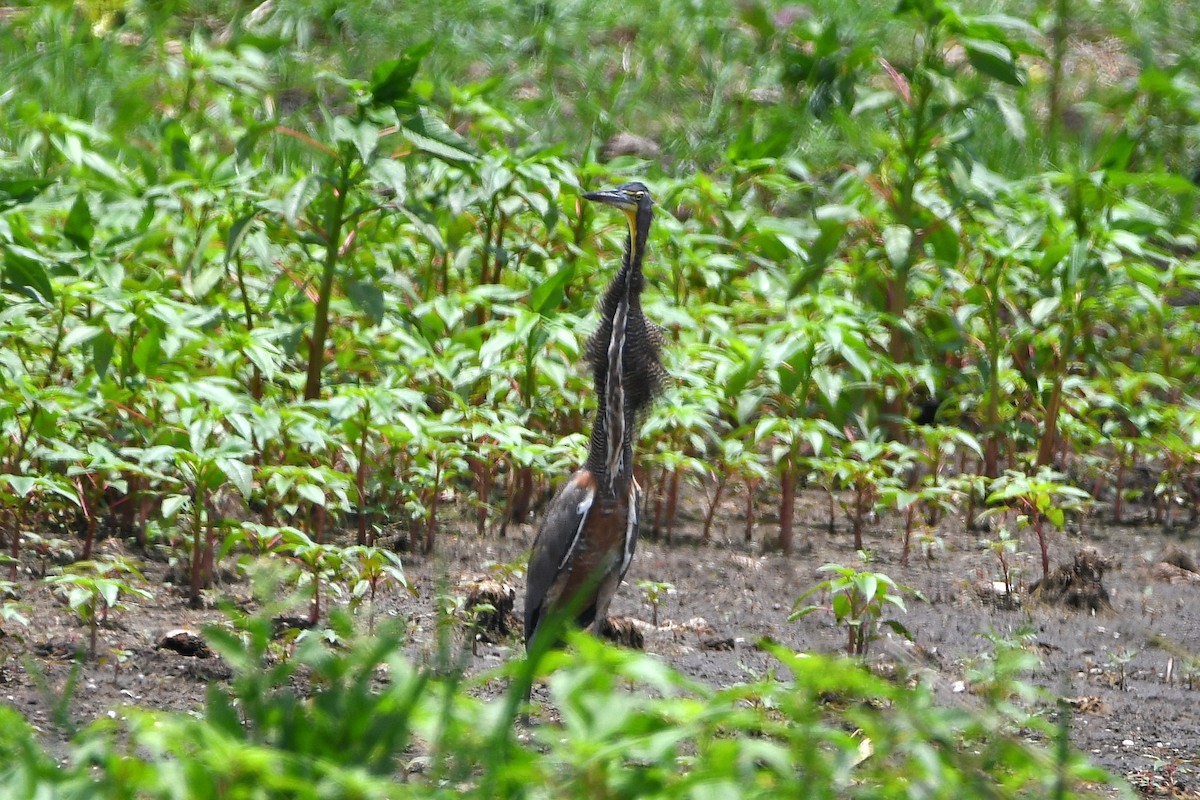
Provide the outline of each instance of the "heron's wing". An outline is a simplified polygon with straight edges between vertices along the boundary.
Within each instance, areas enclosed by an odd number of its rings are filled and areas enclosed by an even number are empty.
[[[565,567],[582,531],[585,519],[596,493],[596,482],[588,470],[580,470],[575,472],[550,503],[540,525],[527,571],[527,585],[525,607],[525,626],[526,642],[532,636],[542,616],[547,595],[556,578]]]
[[[624,550],[620,569],[618,583],[624,579],[634,556],[639,536],[641,503],[641,489],[636,480],[632,480],[629,492],[629,508]]]

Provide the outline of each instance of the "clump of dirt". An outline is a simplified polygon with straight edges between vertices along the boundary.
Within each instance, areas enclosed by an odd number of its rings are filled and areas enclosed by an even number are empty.
[[[194,631],[180,628],[169,631],[160,638],[156,648],[169,650],[186,657],[192,657],[204,659],[211,658],[213,654],[204,639]]]
[[[515,588],[509,584],[490,578],[482,578],[469,583],[464,607],[473,620],[473,629],[478,641],[494,644],[504,641],[519,624],[514,611],[516,592]]]
[[[1030,588],[1030,595],[1047,603],[1064,605],[1073,609],[1091,611],[1112,611],[1112,606],[1108,592],[1102,584],[1103,575],[1112,565],[1112,561],[1100,553],[1097,548],[1088,546],[1078,550],[1071,565],[1061,564],[1053,570],[1047,578],[1034,582]]]
[[[1197,568],[1196,560],[1186,550],[1175,544],[1171,544],[1164,552],[1159,561],[1186,571],[1194,573],[1200,572]]]
[[[1177,566],[1172,564],[1161,561],[1149,566],[1149,577],[1156,581],[1177,585],[1182,584],[1200,584],[1200,574]]]
[[[645,638],[637,620],[627,617],[610,617],[603,619],[597,627],[597,633],[601,636],[620,645],[634,649],[645,650]]]

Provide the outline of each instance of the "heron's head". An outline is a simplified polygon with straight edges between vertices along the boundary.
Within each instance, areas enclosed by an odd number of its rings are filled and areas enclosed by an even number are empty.
[[[626,215],[629,224],[630,234],[636,242],[639,220],[645,220],[640,224],[648,227],[654,202],[646,186],[639,182],[630,182],[614,188],[583,194],[584,199],[618,208]]]

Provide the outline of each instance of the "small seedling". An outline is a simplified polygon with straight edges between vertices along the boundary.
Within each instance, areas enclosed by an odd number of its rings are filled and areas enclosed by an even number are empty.
[[[644,602],[650,606],[652,613],[652,624],[658,628],[658,612],[668,596],[675,593],[675,588],[673,584],[666,582],[659,582],[647,580],[639,580],[637,585],[644,595]]]
[[[69,606],[89,629],[89,658],[94,659],[96,655],[97,634],[99,626],[107,623],[110,610],[120,610],[124,607],[120,600],[124,594],[145,599],[152,599],[152,593],[133,585],[120,576],[129,576],[140,580],[144,579],[139,570],[124,558],[105,561],[82,561],[68,567],[62,574],[44,578],[47,584],[65,589]]]
[[[1062,530],[1065,520],[1065,511],[1079,510],[1092,500],[1086,492],[1066,483],[1064,476],[1044,468],[1033,476],[1011,470],[993,482],[987,502],[994,506],[985,513],[989,516],[997,514],[1016,513],[1018,527],[1028,527],[1033,529],[1038,539],[1041,556],[1043,580],[1049,576],[1049,559],[1048,536],[1045,523],[1049,522],[1056,528]]]
[[[788,619],[793,621],[819,610],[831,611],[838,625],[845,628],[847,633],[847,655],[865,658],[871,641],[876,640],[878,627],[881,623],[909,640],[913,637],[898,620],[881,620],[889,605],[907,613],[903,595],[921,597],[916,590],[900,585],[883,573],[866,572],[836,564],[826,564],[820,568],[820,572],[833,573],[833,577],[819,583],[798,598]],[[815,593],[826,593],[831,600],[828,605],[801,605]]]
[[[351,605],[357,605],[365,598],[369,601],[368,620],[368,632],[374,634],[376,593],[380,587],[391,585],[398,586],[415,595],[415,590],[407,581],[400,558],[394,552],[378,547],[361,545],[348,548],[342,553],[348,565],[357,575],[351,590]]]
[[[300,530],[288,528],[283,530],[284,542],[279,549],[296,562],[300,569],[297,578],[298,587],[307,583],[312,592],[308,620],[311,625],[315,625],[320,621],[322,588],[340,597],[343,590],[343,583],[348,574],[347,551],[337,545],[317,543]]]
[[[1118,647],[1112,655],[1110,661],[1104,665],[1116,673],[1116,687],[1123,692],[1128,690],[1129,665],[1139,652],[1135,650],[1128,650],[1123,647]]]
[[[984,547],[992,552],[998,560],[1005,589],[1005,595],[1011,598],[1013,594],[1013,586],[1012,579],[1013,571],[1008,560],[1009,556],[1016,553],[1018,542],[1012,536],[1008,528],[1001,526],[997,532],[996,538],[984,541]]]
[[[119,647],[111,647],[108,652],[107,661],[113,666],[113,686],[119,685],[121,670],[133,656],[133,651]]]

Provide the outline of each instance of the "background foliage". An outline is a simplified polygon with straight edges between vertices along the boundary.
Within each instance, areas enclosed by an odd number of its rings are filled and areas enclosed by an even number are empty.
[[[1157,520],[1197,514],[1197,15],[1189,3],[37,2],[0,9],[0,504],[15,575],[36,531],[61,530],[89,560],[98,532],[116,528],[152,554],[177,560],[196,604],[223,562],[276,553],[310,592],[310,616],[322,617],[323,598],[355,585],[361,598],[385,562],[378,552],[344,553],[337,532],[365,548],[398,524],[410,551],[430,552],[446,527],[501,535],[510,520],[526,521],[547,489],[581,458],[589,394],[576,364],[621,228],[578,202],[587,189],[636,176],[651,186],[661,208],[651,240],[649,315],[667,329],[669,368],[677,381],[643,427],[648,527],[670,538],[681,482],[702,487],[712,508],[732,489],[745,492],[749,539],[757,505],[778,504],[777,546],[790,555],[797,487],[828,491],[831,527],[839,511],[855,529],[884,509],[915,517],[982,509],[1014,531],[1064,525],[1064,509],[1100,499],[1118,520],[1129,501],[1149,504]],[[677,796],[674,776],[606,771],[616,751],[650,766],[762,725],[778,734],[755,748],[735,737],[727,761],[756,777],[711,779],[782,792],[787,736],[773,726],[776,707],[802,701],[756,698],[757,716],[745,717],[723,698],[650,710],[640,723],[645,758],[616,749],[558,755],[579,769],[567,774],[621,791],[619,780],[662,781],[661,793]],[[173,721],[154,752],[200,757],[185,747],[199,722]],[[926,719],[909,702],[871,684],[921,722],[968,738],[976,722]],[[598,651],[560,675],[568,683],[609,658]],[[339,767],[321,779],[364,782],[361,797],[385,789]],[[494,714],[463,699],[444,723]],[[239,737],[214,708],[204,736]],[[572,745],[597,739],[585,708]],[[56,773],[31,754],[29,786]],[[85,605],[93,615],[120,594],[107,587]],[[260,767],[279,753],[230,749]],[[545,770],[528,752],[505,769]],[[960,778],[929,778],[940,797]],[[469,763],[453,779],[500,768]],[[127,762],[103,761],[118,785]]]

